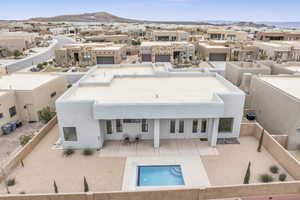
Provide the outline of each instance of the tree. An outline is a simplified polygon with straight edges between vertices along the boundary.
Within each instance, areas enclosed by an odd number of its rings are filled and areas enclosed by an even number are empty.
[[[54,192],[57,193],[58,193],[58,189],[55,179],[53,184],[54,188]]]
[[[15,57],[18,57],[22,55],[22,53],[18,50],[16,48],[16,51],[15,49],[13,53]]]
[[[249,161],[246,173],[245,175],[243,184],[249,184],[251,172],[250,173],[251,162]]]
[[[55,112],[52,111],[49,106],[46,107],[42,109],[43,110],[38,111],[39,120],[43,122],[43,123],[47,123],[48,122],[55,116]]]
[[[257,149],[258,152],[261,152],[261,148],[263,143],[264,129],[263,128],[259,141],[259,145]]]
[[[84,178],[84,192],[89,192],[89,188],[85,175]]]

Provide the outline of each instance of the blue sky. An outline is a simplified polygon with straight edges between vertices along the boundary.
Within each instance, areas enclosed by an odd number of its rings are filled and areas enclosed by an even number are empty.
[[[154,20],[189,21],[214,20],[227,20],[250,21],[300,21],[300,0],[8,0],[0,0],[0,19],[26,19],[32,17],[43,17],[60,15],[65,14],[77,14],[81,13],[105,11],[121,17],[126,17],[136,19]]]

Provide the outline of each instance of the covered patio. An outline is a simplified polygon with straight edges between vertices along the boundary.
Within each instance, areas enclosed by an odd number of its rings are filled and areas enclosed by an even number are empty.
[[[217,148],[209,146],[208,141],[200,141],[200,139],[160,139],[160,148],[153,148],[153,140],[142,140],[136,143],[125,144],[121,141],[113,140],[109,141],[109,140],[105,141],[103,148],[99,152],[99,157],[117,157],[140,156],[152,156],[150,157],[157,156],[194,156],[198,155],[202,156],[207,155],[219,155]]]

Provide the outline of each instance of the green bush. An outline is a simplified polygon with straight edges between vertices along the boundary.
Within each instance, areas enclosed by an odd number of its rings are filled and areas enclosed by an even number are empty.
[[[43,62],[42,64],[45,66],[49,65],[48,64],[48,62]]]
[[[274,165],[269,168],[271,173],[276,174],[279,172],[279,168],[275,165]]]
[[[249,184],[250,178],[250,172],[251,162],[249,162],[246,172],[244,179],[244,183],[243,181],[244,184]]]
[[[16,183],[14,178],[9,178],[11,179],[6,180],[6,185],[10,187],[10,186],[14,186],[15,184]]]
[[[279,181],[284,182],[286,180],[287,176],[285,173],[281,173],[279,176]]]
[[[18,50],[14,50],[13,54],[14,54],[15,57],[18,57],[22,55],[22,54],[23,53]]]
[[[42,109],[43,110],[38,111],[39,120],[43,122],[43,123],[47,123],[48,122],[55,116],[55,112],[52,111],[49,106],[46,107]]]
[[[41,70],[42,69],[44,68],[43,64],[41,63],[39,63],[36,67]]]
[[[66,149],[63,151],[63,155],[67,157],[70,156],[76,152],[72,149]]]
[[[32,139],[33,135],[23,135],[19,137],[19,141],[21,146],[24,146]]]
[[[85,149],[84,149],[82,153],[83,155],[88,156],[95,154],[93,153],[95,152],[91,149],[87,149],[89,148]]]
[[[273,180],[274,180],[272,176],[268,174],[262,174],[260,177],[260,181],[264,183],[273,182]]]

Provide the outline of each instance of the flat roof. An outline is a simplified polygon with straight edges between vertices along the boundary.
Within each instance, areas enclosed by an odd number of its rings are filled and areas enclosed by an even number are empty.
[[[80,82],[86,83],[101,82],[108,82],[114,77],[112,76],[131,75],[149,75],[154,74],[153,68],[149,66],[137,65],[139,66],[125,66],[122,65],[118,66],[97,67],[97,69],[89,74],[85,79]],[[161,65],[161,67],[157,67],[158,69],[163,70]]]
[[[53,80],[59,76],[57,75],[50,74],[44,73],[45,74],[39,73],[13,73],[15,74],[1,76],[0,79],[0,89],[9,90],[7,89],[20,90],[31,90],[36,88],[44,84],[49,81]]]
[[[94,100],[100,103],[162,103],[203,102],[211,102],[214,93],[228,93],[233,91],[224,84],[214,75],[200,75],[198,76],[149,76],[115,77],[109,84],[80,86],[73,91],[66,99],[71,100]]]
[[[300,82],[300,76],[282,76],[278,75],[280,76],[261,76],[260,79],[285,92],[294,97],[298,99],[300,99],[300,86],[299,88]]]
[[[180,45],[193,45],[189,43],[184,41],[166,41],[162,42],[158,41],[154,41],[152,42],[143,42],[142,41],[141,46],[165,46]]]

